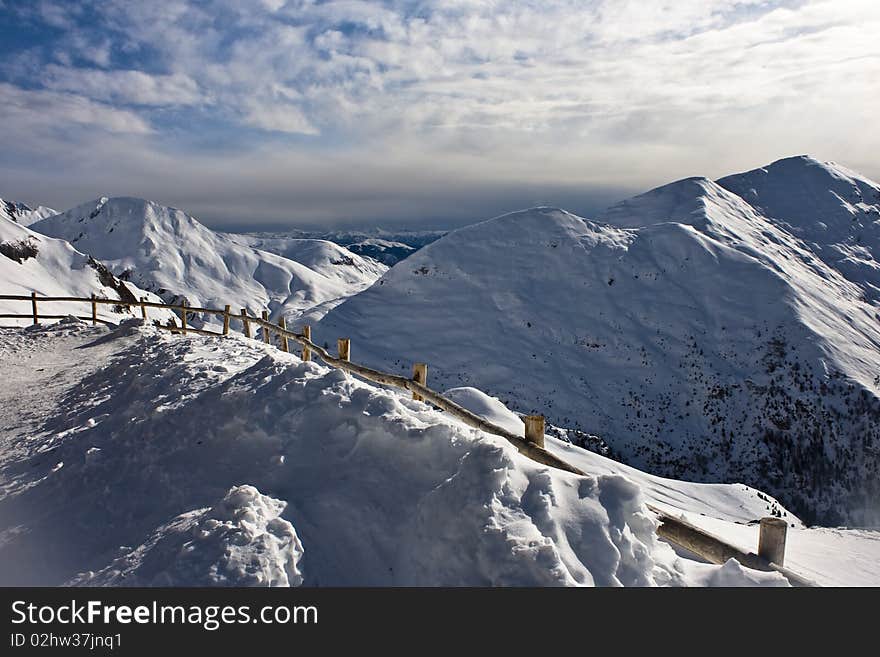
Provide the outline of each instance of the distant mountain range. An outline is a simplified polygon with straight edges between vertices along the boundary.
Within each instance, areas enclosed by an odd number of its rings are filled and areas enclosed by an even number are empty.
[[[212,231],[182,211],[140,199],[128,198],[102,198],[35,223],[33,228],[47,235],[63,239],[107,265],[116,275],[158,295],[167,301],[177,303],[184,299],[190,306],[219,307],[229,304],[237,311],[243,307],[253,314],[268,308],[273,319],[284,316],[292,320],[314,321],[344,298],[365,289],[385,271],[385,266],[371,259],[365,259],[329,241],[312,239],[284,239],[283,249],[274,254],[255,247],[244,237]]]
[[[448,231],[431,230],[427,231],[405,230],[391,231],[377,228],[372,230],[360,231],[343,230],[311,231],[296,230],[279,233],[250,233],[237,235],[237,239],[246,240],[248,244],[272,252],[277,252],[284,249],[287,241],[291,239],[321,239],[331,241],[346,248],[353,253],[374,259],[383,264],[392,266],[424,246],[445,235]]]

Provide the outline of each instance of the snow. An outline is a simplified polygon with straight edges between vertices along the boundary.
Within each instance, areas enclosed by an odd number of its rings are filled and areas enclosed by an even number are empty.
[[[797,517],[767,494],[742,484],[707,484],[667,479],[646,473],[547,435],[544,442],[550,451],[590,474],[612,474],[622,476],[638,486],[645,501],[671,514],[682,518],[746,551],[756,552],[758,543],[758,518],[775,514],[789,522],[787,541],[786,565],[800,575],[823,586],[875,586],[880,580],[880,530],[807,527]],[[508,409],[499,400],[473,388],[464,387],[445,391],[444,395],[471,411],[508,430],[522,433],[523,423],[519,416]],[[684,560],[683,566],[690,585],[723,586],[745,586],[755,574],[732,560],[719,570],[705,570],[703,566]]]
[[[33,208],[24,203],[11,201],[5,201],[0,197],[0,218],[9,220],[17,223],[23,226],[28,226],[35,222],[53,215],[57,214],[57,210],[44,206],[39,206]]]
[[[880,257],[880,184],[834,162],[821,162],[807,155],[780,160],[766,167],[720,179],[718,184],[742,197],[772,221],[803,241],[807,247],[829,266],[860,287],[873,302],[880,302],[880,262],[874,256]]]
[[[695,483],[669,479],[642,472],[635,468],[583,449],[547,434],[544,447],[585,472],[622,475],[638,484],[647,501],[660,508],[673,512],[685,509],[692,513],[709,515],[730,523],[747,523],[768,515],[777,514],[799,527],[804,525],[800,520],[776,501],[760,491],[741,484],[725,484]],[[524,425],[521,417],[508,409],[501,401],[474,388],[464,388],[449,389],[443,394],[463,407],[512,432],[522,435]]]
[[[303,582],[297,566],[304,552],[292,524],[279,516],[287,504],[261,494],[254,486],[244,485],[232,487],[214,507],[182,514],[154,532],[146,543],[128,553],[100,571],[84,573],[73,579],[72,584],[87,586],[298,586]]]
[[[235,311],[245,307],[252,315],[268,309],[273,320],[285,315],[289,322],[299,319],[314,321],[344,298],[365,288],[386,270],[383,265],[356,255],[330,242],[319,240],[298,240],[286,242],[283,255],[276,255],[243,243],[239,237],[212,231],[182,211],[136,198],[102,198],[33,224],[34,229],[48,235],[67,240],[78,249],[99,259],[118,275],[156,293],[167,301],[178,302],[184,298],[190,306],[220,308],[229,303]],[[201,325],[197,317],[193,325]]]
[[[306,236],[228,235],[211,231],[181,211],[134,198],[100,199],[26,227],[22,224],[53,211],[0,201],[0,283],[3,293],[76,296],[129,294],[260,312],[311,324],[318,344],[350,336],[357,361],[409,375],[413,362],[428,362],[428,385],[492,422],[519,434],[524,413],[543,413],[549,420],[546,448],[587,473],[580,477],[529,461],[502,439],[475,430],[398,391],[378,387],[235,333],[223,339],[170,335],[133,317],[132,309],[101,307],[101,316],[120,325],[111,329],[68,318],[56,323],[3,320],[0,347],[5,383],[0,389],[0,584],[311,586],[355,585],[786,586],[782,575],[749,570],[734,561],[715,567],[657,539],[653,506],[674,514],[746,550],[756,550],[759,517],[775,514],[790,524],[785,566],[823,585],[880,585],[880,531],[880,452],[880,265],[874,256],[880,229],[880,186],[857,173],[804,155],[718,180],[687,178],[617,204],[592,221],[546,206],[509,214],[443,235],[343,234],[353,249]],[[88,305],[41,303],[41,314],[88,314]],[[0,302],[0,313],[28,313],[29,302]],[[353,251],[398,263],[390,269]],[[564,436],[615,458],[582,449]]]
[[[741,481],[772,493],[810,523],[880,525],[880,486],[875,475],[880,467],[880,402],[877,398],[880,364],[880,313],[862,288],[830,266],[785,227],[722,186],[702,177],[669,184],[613,207],[593,223],[560,209],[542,207],[510,214],[449,233],[391,268],[372,287],[337,306],[313,330],[320,341],[349,337],[360,362],[408,373],[414,361],[428,363],[430,385],[442,388],[472,386],[499,398],[519,413],[542,413],[554,424],[602,437],[617,457],[638,468],[664,476],[710,482]]]
[[[578,476],[534,463],[501,439],[470,428],[399,392],[384,389],[237,335],[222,339],[170,335],[131,319],[114,331],[75,322],[39,329],[47,338],[36,343],[25,329],[0,329],[0,355],[14,377],[2,394],[3,421],[0,430],[0,577],[2,584],[271,585],[785,585],[781,575],[689,562],[655,537],[656,520],[644,504],[646,493],[635,479],[609,466]],[[455,395],[503,412],[497,402],[465,390]],[[727,495],[751,505],[752,496],[733,485]]]
[[[387,265],[391,266],[404,259],[416,251],[417,249],[404,243],[374,238],[369,238],[352,244],[348,244],[346,248],[355,253],[372,258]]]
[[[40,296],[71,296],[87,298],[94,294],[100,298],[120,299],[119,291],[102,283],[96,268],[85,254],[79,252],[64,240],[51,238],[33,231],[8,219],[0,218],[0,295],[29,295],[34,291]],[[47,315],[61,315],[76,314],[91,317],[91,303],[39,302],[37,312]],[[0,314],[19,314],[27,316],[31,313],[31,302],[0,300]],[[99,305],[98,317],[116,322],[140,310],[124,307],[120,313],[115,306]],[[124,283],[137,300],[145,296],[149,301],[162,302],[159,298],[129,283]],[[33,321],[29,318],[0,320],[1,325],[28,325]],[[14,257],[16,249],[4,254],[4,246],[10,247],[25,245],[29,251],[20,257]],[[171,313],[161,310],[152,310],[152,317],[163,322]],[[116,280],[117,285],[124,284]]]
[[[312,231],[298,230],[275,233],[253,233],[232,235],[236,241],[274,253],[283,255],[288,242],[303,239],[318,239],[331,241],[358,255],[375,260],[385,265],[391,266],[404,259],[422,247],[444,235],[447,231],[417,230],[387,230],[375,228],[367,231],[343,230],[334,230]]]

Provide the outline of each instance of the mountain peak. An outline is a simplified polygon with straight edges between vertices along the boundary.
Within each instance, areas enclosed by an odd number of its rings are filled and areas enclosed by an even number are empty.
[[[183,211],[137,197],[102,197],[35,224],[34,228],[43,234],[67,240],[78,250],[97,258],[116,274],[173,301],[184,299],[193,306],[220,307],[228,303],[257,313],[266,308],[273,313],[324,312],[341,298],[367,286],[384,272],[385,267],[361,258],[332,243],[316,240],[288,240],[282,255],[261,250],[241,237],[213,231]]]
[[[713,203],[737,204],[739,201],[716,183],[705,177],[689,177],[657,187],[649,191],[613,205],[598,216],[597,221],[623,228],[634,228],[669,222],[703,225],[707,219],[707,205]]]
[[[57,212],[51,208],[43,206],[32,207],[25,203],[13,201],[6,201],[0,197],[0,217],[4,218],[24,226],[28,226],[44,218],[57,214]]]
[[[820,165],[823,163],[817,158],[808,154],[801,154],[799,155],[789,156],[776,160],[769,165],[767,165],[767,168],[779,165],[798,165],[809,166]]]
[[[821,161],[806,154],[781,159],[761,168],[724,177],[717,181],[718,185],[739,196],[768,218],[786,224],[807,239],[825,241],[829,229],[837,238],[875,220],[880,216],[880,184],[834,162]]]
[[[539,234],[546,236],[558,233],[567,233],[583,231],[585,220],[561,208],[550,206],[537,206],[503,214],[473,225],[463,227],[451,232],[449,235],[465,235],[470,239],[491,239],[501,232],[509,235],[512,231],[524,236]]]
[[[775,175],[802,176],[813,176],[817,177],[826,176],[833,178],[849,178],[865,179],[860,174],[832,161],[825,161],[807,154],[802,154],[778,159],[767,165],[752,171],[761,171]],[[719,183],[724,180],[745,174],[734,174],[718,180]]]
[[[126,257],[142,248],[145,241],[157,245],[187,239],[207,239],[206,235],[209,230],[195,219],[180,210],[168,207],[152,201],[135,197],[102,197],[33,224],[33,228],[46,234],[66,239],[79,248],[91,252],[105,252],[105,258],[114,259]]]

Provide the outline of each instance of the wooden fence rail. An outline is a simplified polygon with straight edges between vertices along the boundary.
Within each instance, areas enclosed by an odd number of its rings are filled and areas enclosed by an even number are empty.
[[[338,339],[338,357],[311,341],[311,327],[304,325],[302,334],[287,329],[284,316],[276,324],[271,322],[267,311],[263,310],[259,318],[242,309],[240,314],[232,314],[229,304],[222,309],[187,306],[186,302],[176,305],[153,302],[142,299],[136,303],[93,297],[39,297],[33,295],[0,295],[0,300],[32,301],[32,315],[18,315],[2,314],[0,318],[32,319],[35,325],[39,318],[62,319],[68,315],[38,315],[38,302],[79,302],[92,304],[92,316],[77,318],[113,325],[114,323],[97,317],[96,305],[140,306],[142,319],[147,319],[147,308],[165,309],[179,314],[181,326],[156,324],[159,328],[183,334],[191,333],[221,337],[228,335],[231,320],[241,321],[245,336],[251,338],[251,325],[262,327],[262,340],[268,345],[271,333],[276,333],[281,350],[288,352],[291,339],[302,347],[302,360],[307,361],[315,353],[329,366],[346,371],[372,382],[409,391],[415,399],[427,402],[444,411],[469,426],[506,439],[521,453],[534,461],[578,475],[586,476],[585,472],[544,448],[544,417],[539,415],[524,416],[524,433],[519,435],[488,421],[426,386],[427,364],[415,363],[413,378],[386,373],[350,361],[351,341],[347,338]],[[650,504],[648,508],[660,518],[659,536],[697,554],[711,563],[723,563],[732,557],[747,567],[767,571],[774,570],[780,572],[795,586],[815,586],[815,584],[782,566],[785,542],[785,524],[781,528],[774,518],[762,518],[759,554],[748,553]],[[223,319],[223,332],[192,328],[187,322],[187,313],[215,315]],[[774,556],[780,563],[767,559],[768,554]]]

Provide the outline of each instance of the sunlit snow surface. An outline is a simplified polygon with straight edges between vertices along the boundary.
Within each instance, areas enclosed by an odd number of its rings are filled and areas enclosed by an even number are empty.
[[[245,238],[212,231],[182,211],[145,200],[132,198],[102,198],[35,223],[32,227],[41,233],[66,240],[76,248],[102,261],[116,274],[160,295],[167,301],[186,300],[190,306],[222,308],[228,303],[236,313],[243,307],[254,315],[267,308],[273,320],[285,315],[289,321],[298,318],[315,320],[345,298],[367,287],[386,270],[385,266],[368,258],[363,258],[329,241],[311,239],[285,240],[282,256],[247,245]],[[198,317],[196,321],[211,321],[212,317]]]
[[[2,465],[0,471],[0,580],[3,584],[280,585],[302,583],[306,585],[584,585],[785,584],[777,575],[685,562],[655,537],[655,521],[643,503],[652,490],[629,470],[577,450],[592,476],[579,477],[528,461],[504,441],[459,424],[426,405],[239,336],[223,339],[171,336],[133,320],[114,332],[68,321],[58,326],[0,330],[0,350],[8,377],[2,391]],[[699,510],[712,505],[712,496],[743,517],[762,509],[754,493],[740,486],[712,487]],[[681,500],[693,499],[700,487],[682,484]]]
[[[654,536],[656,522],[644,501],[716,518],[724,532],[755,532],[744,523],[764,515],[773,501],[742,485],[699,485],[660,479],[548,438],[550,448],[591,474],[579,477],[529,461],[501,439],[471,429],[419,402],[239,336],[222,339],[172,336],[132,321],[113,332],[69,321],[53,327],[0,330],[0,352],[7,375],[0,397],[0,497],[0,584],[221,585],[781,585],[781,576],[745,570],[732,562],[721,568],[682,559]],[[879,574],[868,569],[856,574],[834,541],[847,541],[848,553],[868,552],[878,544],[870,532],[813,533],[782,508],[794,526],[790,563],[821,571],[828,582],[880,583]],[[477,390],[451,391],[456,400],[514,427],[520,418]]]
[[[119,293],[104,283],[89,256],[72,247],[68,242],[38,233],[8,218],[4,218],[0,212],[0,294],[30,296],[33,291],[40,296],[54,296],[88,298],[93,294],[101,298],[118,299]],[[38,313],[45,315],[68,315],[91,316],[91,303],[38,302]],[[3,326],[32,324],[30,301],[0,300],[0,314],[25,315],[24,319],[3,318],[0,322]],[[140,309],[120,308],[110,305],[99,305],[98,312],[100,318],[116,322],[140,313]],[[159,297],[143,290],[130,283],[125,283],[136,299],[145,298],[150,301],[161,302]],[[171,316],[170,311],[150,310],[153,319],[164,321]]]

